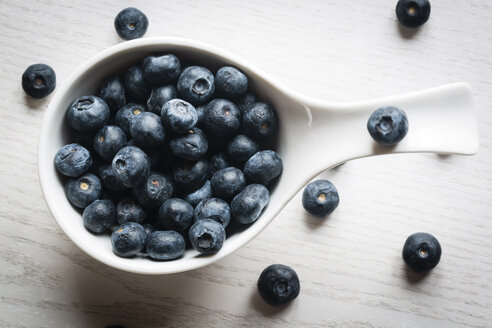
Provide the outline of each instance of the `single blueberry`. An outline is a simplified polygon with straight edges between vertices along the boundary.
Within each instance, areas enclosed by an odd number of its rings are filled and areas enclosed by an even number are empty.
[[[168,128],[174,132],[179,133],[185,133],[190,130],[196,125],[198,120],[198,116],[196,111],[194,107],[189,103],[183,100],[179,99],[172,99],[165,104],[162,108],[161,115],[162,123]]]
[[[135,201],[134,199],[130,198],[124,198],[117,203],[116,208],[116,215],[118,223],[121,224],[128,222],[132,222],[141,223],[146,219],[146,213],[142,206]]]
[[[195,162],[185,161],[180,161],[176,162],[173,171],[173,179],[176,183],[179,188],[186,192],[194,191],[202,186],[209,177],[209,166],[208,161],[203,158]]]
[[[203,121],[204,129],[210,134],[218,136],[225,136],[234,134],[239,128],[241,124],[241,113],[239,109],[235,104],[228,100],[222,99],[215,99],[208,104],[205,110]]]
[[[300,284],[299,279],[295,271],[291,267],[280,264],[273,264],[264,269],[260,276],[257,284],[257,288],[260,295],[267,303],[273,306],[280,306],[291,302],[299,295],[300,289]]]
[[[221,198],[227,201],[231,200],[245,187],[246,183],[246,179],[242,171],[237,168],[233,167],[229,167],[218,171],[212,175],[211,182],[212,194],[216,197]]]
[[[215,90],[214,78],[212,73],[206,68],[198,66],[191,66],[183,70],[177,81],[177,89],[180,97],[194,105],[199,105],[205,102],[211,98]]]
[[[233,99],[238,97],[246,93],[248,86],[248,80],[245,74],[238,70],[237,68],[229,66],[225,66],[220,68],[217,72],[215,76],[215,85],[216,89],[219,94],[228,98]]]
[[[95,150],[101,158],[107,161],[111,161],[116,153],[122,148],[126,146],[127,142],[126,136],[124,132],[120,127],[112,125],[107,125],[98,131],[94,139],[94,148]]]
[[[147,242],[148,240],[149,239],[151,234],[155,231],[155,227],[154,229],[153,225],[149,224],[144,224],[143,226],[147,235]]]
[[[244,188],[241,192],[234,197],[231,203],[231,214],[233,219],[242,224],[249,224],[255,222],[260,216],[263,210],[269,202],[269,192],[267,188],[260,184],[250,184]]]
[[[411,28],[415,28],[420,26],[427,22],[429,18],[431,10],[431,6],[429,0],[399,0],[397,4],[395,9],[397,17],[399,21],[403,26]]]
[[[99,130],[101,128],[108,122],[110,115],[110,111],[108,105],[101,98],[94,96],[82,96],[71,103],[67,111],[66,118],[69,126],[79,132],[88,133]]]
[[[151,86],[147,83],[143,77],[143,71],[141,67],[137,65],[128,68],[124,76],[124,82],[126,95],[128,100],[139,103],[145,103],[149,96],[151,91]]]
[[[408,129],[408,121],[406,113],[401,109],[391,106],[381,107],[372,113],[367,123],[367,128],[370,134],[375,141],[383,145],[388,146],[394,145],[401,141],[406,136]]]
[[[420,272],[426,272],[436,267],[440,260],[442,251],[439,241],[431,234],[422,232],[412,234],[408,237],[403,247],[402,256],[405,262],[413,271]]]
[[[143,206],[148,209],[157,209],[162,205],[164,201],[172,197],[173,191],[173,186],[170,179],[167,177],[158,173],[152,172],[144,181],[133,189],[133,194],[139,203]]]
[[[227,167],[231,167],[231,162],[229,158],[226,153],[222,152],[213,155],[210,159],[210,171],[212,175],[218,171]]]
[[[192,226],[189,231],[189,236],[190,242],[193,248],[202,254],[213,254],[218,252],[222,248],[225,238],[225,231],[222,225],[216,221],[211,219],[203,219],[195,222]]]
[[[202,105],[195,108],[197,115],[197,121],[196,126],[201,127],[202,127],[203,122],[204,114],[206,107],[206,105]]]
[[[173,139],[169,142],[169,146],[172,153],[176,156],[180,158],[193,161],[201,158],[207,152],[208,146],[208,141],[206,135],[198,128],[196,127],[191,129],[184,134],[178,135]]]
[[[68,144],[59,149],[54,158],[55,166],[60,173],[66,176],[72,177],[76,177],[88,171],[93,163],[93,159],[90,153],[87,149],[76,143],[71,143],[73,144]]]
[[[165,54],[163,55],[152,55],[148,56],[144,59],[142,64],[143,70],[143,76],[147,82],[153,85],[163,85],[171,83],[178,77],[181,71],[181,65],[179,59],[175,55],[171,54]]]
[[[179,258],[183,256],[185,251],[185,241],[181,234],[175,231],[169,230],[171,231],[154,231],[150,236],[147,242],[147,252],[152,259],[159,260],[173,260]]]
[[[96,200],[85,208],[82,215],[84,226],[90,231],[96,233],[102,233],[112,226],[116,221],[116,214],[115,207],[114,203],[110,200]]]
[[[143,37],[142,36],[146,33],[149,23],[148,19],[144,13],[137,9],[132,7],[127,8],[119,12],[114,21],[114,26],[118,35],[124,40],[130,40]]]
[[[127,190],[127,187],[116,177],[112,168],[111,164],[107,164],[109,165],[103,165],[99,167],[99,173],[98,175],[102,183],[102,186],[107,190],[116,193],[121,193]]]
[[[116,228],[111,235],[111,240],[112,246],[114,253],[121,257],[131,257],[142,251],[145,247],[147,240],[147,234],[144,227],[138,223],[132,222],[127,222]]]
[[[334,211],[337,207],[339,203],[339,197],[338,192],[336,188],[330,181],[326,180],[316,180],[309,183],[304,189],[302,196],[302,204],[305,210],[314,216],[321,217],[327,216]]]
[[[159,116],[151,112],[145,112],[134,117],[130,130],[131,135],[133,139],[137,144],[148,147],[153,147],[158,146],[164,143],[165,137],[165,130],[162,124]]]
[[[121,149],[114,157],[112,163],[112,168],[116,177],[126,186],[131,188],[135,187],[144,181],[150,175],[150,158],[140,148],[133,146],[128,146]]]
[[[196,207],[201,201],[212,197],[212,192],[210,180],[207,180],[203,186],[196,190],[186,195],[185,200],[190,203],[193,207]]]
[[[86,173],[79,177],[70,180],[66,183],[64,188],[66,196],[72,205],[79,208],[84,208],[93,202],[101,197],[102,193],[102,185],[98,177],[91,173]]]
[[[229,204],[223,200],[219,198],[210,198],[202,201],[197,205],[194,211],[194,221],[210,219],[219,222],[225,229],[229,224],[231,219],[231,215],[230,208]]]
[[[231,159],[238,162],[243,163],[245,162],[260,150],[259,144],[247,136],[243,134],[239,134],[232,139],[231,140],[228,145],[228,154]]]
[[[157,227],[167,230],[184,230],[189,228],[193,222],[193,207],[186,201],[182,199],[178,198],[169,198],[160,206],[155,223]]]
[[[283,167],[282,160],[278,153],[269,149],[264,151],[259,151],[248,160],[245,165],[243,170],[244,174],[248,180],[253,183],[258,183],[267,186],[277,177],[282,173]]]
[[[120,77],[114,76],[109,78],[103,82],[100,90],[99,97],[105,101],[110,108],[111,112],[115,112],[125,105],[126,102],[124,85]]]
[[[144,105],[133,103],[128,103],[118,110],[115,117],[116,124],[123,130],[128,137],[130,137],[131,133],[130,131],[134,118],[142,113],[147,111],[147,109]]]
[[[174,85],[170,84],[153,89],[147,101],[147,106],[148,110],[160,116],[162,108],[168,101],[177,97],[177,91]]]
[[[246,135],[261,140],[269,137],[275,135],[278,129],[278,118],[275,110],[269,105],[265,103],[257,102],[252,107],[245,111],[242,119],[242,125],[244,129]]]
[[[50,94],[54,90],[56,86],[56,75],[53,69],[49,66],[45,64],[33,64],[28,67],[24,72],[22,76],[22,86],[25,92],[30,96],[34,98],[43,98]]]
[[[236,102],[237,105],[243,115],[248,110],[253,107],[256,102],[256,98],[254,94],[250,92],[247,92],[246,94],[239,98]]]

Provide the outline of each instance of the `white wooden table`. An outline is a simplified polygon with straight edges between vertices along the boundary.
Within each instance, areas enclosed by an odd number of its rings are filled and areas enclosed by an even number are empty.
[[[0,5],[0,186],[0,327],[104,327],[111,324],[140,327],[492,327],[492,35],[492,2],[473,0],[433,0],[431,18],[423,28],[412,34],[399,28],[394,12],[396,0],[346,1],[335,0],[163,1],[30,1],[1,0]],[[82,61],[119,41],[112,21],[121,8],[135,4],[149,17],[150,26],[146,36],[182,36],[201,40],[235,52],[284,84],[307,95],[338,101],[351,101],[396,94],[457,81],[471,82],[475,95],[482,148],[476,156],[396,155],[353,161],[322,175],[336,184],[341,198],[339,209],[323,221],[305,214],[298,194],[266,230],[247,246],[216,264],[195,271],[167,276],[145,276],[126,273],[108,267],[87,256],[66,237],[49,213],[39,187],[36,162],[38,130],[50,98],[34,101],[23,94],[20,81],[23,70],[32,63],[44,62],[55,68],[59,86]],[[272,263],[284,263],[296,269],[301,281],[301,295],[289,307],[278,309],[266,306],[256,293],[256,281],[263,268]],[[408,234],[425,230],[437,236],[443,247],[442,263],[423,279],[405,270],[400,251]]]

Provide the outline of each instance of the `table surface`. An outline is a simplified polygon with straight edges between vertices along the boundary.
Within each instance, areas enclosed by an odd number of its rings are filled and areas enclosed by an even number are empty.
[[[121,41],[113,29],[113,18],[122,9],[133,4],[129,1],[0,1],[2,29],[0,36],[0,159],[1,184],[0,275],[0,327],[104,327],[111,324],[142,327],[492,327],[492,118],[491,112],[492,40],[492,2],[468,0],[433,0],[431,19],[415,33],[399,28],[394,12],[395,0],[352,1],[327,0],[311,1],[138,1],[138,6],[151,21],[146,36],[183,36],[216,45],[237,54],[287,86],[306,95],[334,101],[352,101],[397,94],[458,81],[470,82],[474,92],[481,144],[479,154],[470,157],[423,154],[381,156],[353,161],[321,174],[337,186],[341,200],[338,209],[326,219],[311,218],[302,208],[299,193],[259,236],[242,249],[215,264],[190,272],[165,276],[145,276],[122,272],[95,261],[75,246],[57,226],[43,199],[37,176],[37,142],[43,114],[52,96],[36,101],[24,95],[20,81],[23,70],[32,63],[44,62],[56,69],[58,85],[62,85],[69,74],[89,57]],[[262,269],[275,262],[293,266],[301,279],[301,294],[291,305],[280,309],[267,306],[257,295],[256,282]],[[401,258],[401,248],[407,236],[416,231],[429,231],[439,238],[444,252],[439,267],[422,277],[407,271]]]

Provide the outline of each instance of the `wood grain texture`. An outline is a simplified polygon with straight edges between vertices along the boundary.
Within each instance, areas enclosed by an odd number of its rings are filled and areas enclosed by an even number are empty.
[[[104,327],[109,324],[142,327],[492,327],[492,118],[491,112],[492,40],[492,2],[469,0],[434,0],[430,21],[414,34],[398,27],[394,12],[395,0],[351,1],[328,0],[174,1],[58,1],[46,0],[0,1],[0,100],[0,163],[1,195],[0,216],[0,327]],[[208,42],[236,53],[286,85],[306,95],[340,101],[360,100],[406,92],[456,81],[471,82],[475,95],[480,134],[481,148],[477,156],[395,155],[352,161],[321,175],[336,184],[341,196],[340,207],[328,218],[319,220],[304,213],[298,194],[259,237],[231,256],[211,266],[182,274],[163,276],[141,276],[110,269],[87,256],[64,235],[48,211],[39,186],[36,163],[37,139],[42,118],[50,98],[35,101],[25,96],[20,85],[21,74],[28,65],[41,61],[55,68],[59,86],[79,64],[105,48],[120,42],[113,28],[113,20],[118,11],[132,4],[147,14],[151,24],[146,36],[183,36]],[[300,298],[284,309],[267,307],[257,295],[255,284],[262,269],[271,263],[282,263],[295,267],[301,280]],[[435,233],[444,248],[441,263],[432,273],[420,278],[406,270],[401,259],[401,248],[406,237],[417,230]]]

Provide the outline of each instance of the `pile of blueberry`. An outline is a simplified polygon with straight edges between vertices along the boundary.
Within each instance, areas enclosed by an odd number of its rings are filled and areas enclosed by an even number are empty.
[[[183,256],[187,244],[203,254],[212,254],[220,251],[226,236],[226,229],[232,221],[243,228],[257,220],[269,201],[269,189],[283,170],[282,160],[276,152],[269,149],[274,143],[278,128],[278,119],[275,110],[266,103],[257,101],[255,95],[248,91],[248,79],[239,69],[228,66],[221,67],[214,75],[207,67],[191,66],[182,68],[180,59],[172,54],[151,54],[141,62],[128,68],[123,76],[111,76],[102,83],[99,94],[79,97],[72,102],[66,111],[66,121],[70,128],[73,142],[62,147],[57,153],[54,160],[57,170],[66,177],[65,194],[72,205],[83,210],[82,216],[85,227],[96,235],[110,231],[113,250],[118,256],[129,257],[146,254],[156,260],[172,260]]]

